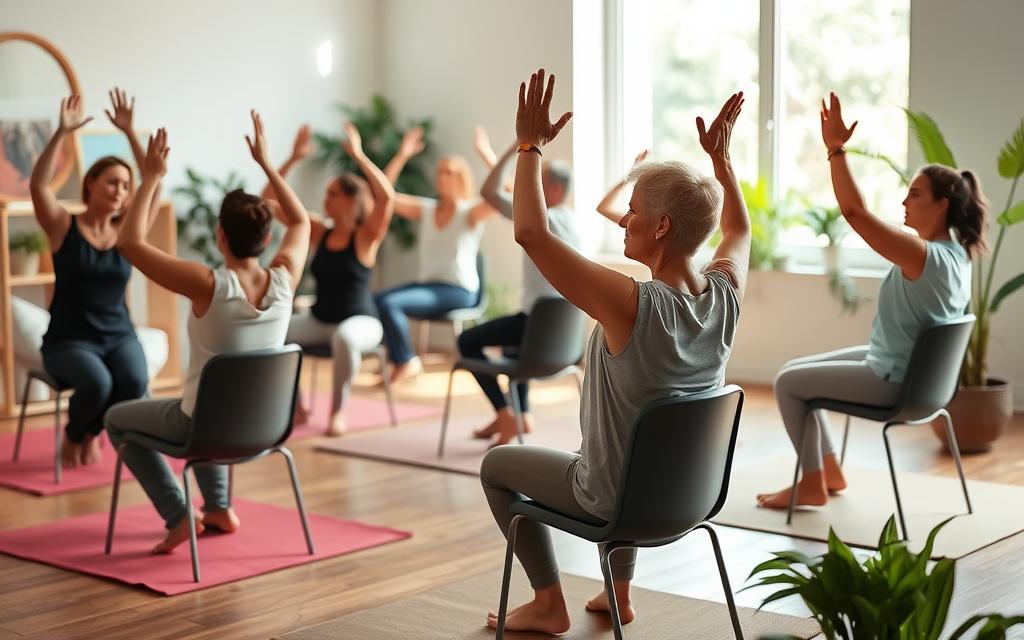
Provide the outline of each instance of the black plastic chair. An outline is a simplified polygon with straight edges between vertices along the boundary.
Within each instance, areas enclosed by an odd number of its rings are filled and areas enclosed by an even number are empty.
[[[503,639],[517,525],[521,519],[528,518],[604,546],[601,552],[601,566],[616,640],[622,640],[623,634],[608,560],[617,549],[633,547],[658,547],[677,541],[695,529],[704,529],[709,534],[720,574],[735,636],[742,640],[742,630],[717,535],[706,522],[720,511],[726,500],[731,469],[743,402],[743,390],[738,386],[730,385],[720,389],[655,401],[647,405],[638,415],[625,455],[614,515],[607,524],[598,525],[574,519],[528,499],[511,506],[513,518],[509,527],[496,637]]]
[[[54,470],[54,484],[60,484],[62,477],[62,445],[61,404],[62,394],[72,388],[64,385],[44,371],[36,369],[30,369],[27,373],[22,399],[12,461],[16,463],[19,457],[28,401],[28,396],[33,379],[38,380],[52,389],[55,397],[54,419],[55,437]]]
[[[582,372],[578,365],[583,355],[583,336],[585,329],[586,317],[578,308],[563,298],[538,298],[529,314],[524,331],[523,338],[514,358],[484,359],[461,358],[454,363],[450,374],[438,449],[438,457],[443,457],[447,428],[449,420],[453,378],[456,371],[460,369],[476,373],[506,378],[508,382],[508,393],[517,421],[517,435],[519,442],[523,442],[523,422],[517,386],[532,379],[547,379],[572,374],[576,377],[578,389],[582,386]]]
[[[944,418],[950,450],[953,455],[961,483],[968,513],[973,513],[961,461],[959,449],[951,418],[945,407],[952,399],[957,389],[961,367],[976,316],[969,314],[958,319],[935,325],[922,331],[916,340],[896,405],[889,407],[880,407],[839,401],[825,398],[813,400],[810,405],[813,410],[825,410],[847,414],[841,453],[841,463],[845,458],[851,416],[884,423],[882,433],[896,502],[902,540],[909,538],[896,476],[888,434],[889,428],[900,425],[918,425],[930,423],[940,416]],[[806,427],[801,432],[793,483],[795,487],[800,472]],[[796,492],[792,491],[788,505],[787,524],[791,523],[795,507]]]
[[[462,332],[464,325],[468,322],[473,322],[482,318],[489,303],[489,297],[487,291],[487,261],[482,252],[478,252],[476,259],[476,266],[479,284],[476,298],[472,306],[453,310],[440,314],[425,316],[409,314],[409,318],[420,321],[417,347],[421,353],[425,353],[429,335],[429,325],[431,321],[451,323],[456,337]]]
[[[233,465],[246,462],[274,453],[281,453],[286,460],[309,554],[315,554],[297,471],[292,454],[283,444],[291,433],[302,358],[301,348],[294,344],[280,348],[219,355],[212,358],[203,367],[189,434],[183,444],[170,443],[141,433],[126,432],[122,446],[130,443],[145,447],[172,457],[188,460],[182,472],[194,582],[200,582],[197,544],[190,487],[188,479],[190,468],[200,465]],[[118,502],[122,461],[120,448],[114,479],[105,552],[110,555]]]
[[[383,386],[389,413],[390,424],[394,427],[398,427],[398,421],[388,373],[388,365],[385,345],[379,345],[372,350],[366,352],[362,355],[370,354],[378,359],[383,382]],[[329,359],[333,357],[331,346],[327,344],[319,345],[301,345],[302,350],[305,355],[320,359]],[[312,362],[311,367],[311,379],[309,391],[307,396],[310,400],[309,414],[313,413],[314,405],[313,396],[317,387],[316,383],[318,369],[317,362]]]

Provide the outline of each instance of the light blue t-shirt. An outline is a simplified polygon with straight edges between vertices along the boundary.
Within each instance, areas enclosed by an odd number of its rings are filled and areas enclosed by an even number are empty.
[[[866,363],[875,374],[882,378],[897,382],[903,381],[915,342],[921,330],[938,323],[961,317],[964,313],[970,300],[971,264],[965,250],[954,241],[933,241],[927,243],[924,271],[917,280],[912,281],[905,278],[900,268],[894,265],[883,281],[879,290],[877,311],[873,323]]]

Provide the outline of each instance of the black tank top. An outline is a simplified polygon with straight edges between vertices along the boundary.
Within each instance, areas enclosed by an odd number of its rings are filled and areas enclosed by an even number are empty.
[[[127,339],[136,338],[126,303],[126,289],[132,270],[130,263],[115,249],[99,250],[85,240],[79,231],[76,216],[72,216],[69,229],[58,251],[53,254],[55,277],[55,289],[50,308],[50,323],[43,340],[43,347],[65,341],[83,341],[109,348]]]
[[[369,279],[372,271],[358,260],[355,250],[356,238],[354,232],[347,247],[340,251],[332,251],[327,246],[327,239],[330,231],[325,231],[311,264],[311,271],[316,281],[316,300],[311,309],[312,314],[316,319],[326,323],[339,323],[352,316],[363,315],[377,317],[377,311],[369,289]]]

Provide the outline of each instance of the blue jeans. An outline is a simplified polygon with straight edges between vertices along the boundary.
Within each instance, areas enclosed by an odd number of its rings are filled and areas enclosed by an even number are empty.
[[[485,360],[483,348],[490,346],[501,346],[506,353],[509,348],[517,350],[522,341],[528,316],[523,312],[513,315],[501,317],[475,326],[459,334],[457,342],[461,357]],[[477,373],[473,373],[480,386],[496,411],[503,409],[508,405],[505,396],[501,391],[496,377]],[[520,408],[523,413],[529,413],[528,394],[529,385],[526,380],[516,385]]]
[[[414,358],[409,333],[408,317],[419,318],[432,318],[456,309],[472,307],[476,301],[477,293],[452,284],[434,282],[411,284],[390,289],[376,294],[374,298],[384,330],[384,343],[387,349],[389,360],[396,364],[403,364]]]

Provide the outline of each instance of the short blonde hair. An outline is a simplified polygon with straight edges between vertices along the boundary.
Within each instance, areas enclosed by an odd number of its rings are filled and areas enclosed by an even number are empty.
[[[473,198],[476,194],[475,183],[472,170],[467,160],[463,156],[453,154],[442,156],[439,161],[443,160],[449,163],[454,173],[458,176],[462,186],[461,192],[456,195],[461,199],[468,199]]]
[[[703,244],[718,225],[723,201],[723,191],[718,182],[682,162],[663,162],[645,162],[633,168],[627,176],[627,182],[635,182],[634,190],[642,194],[646,215],[667,215],[670,220],[671,241],[687,255],[693,255]]]

